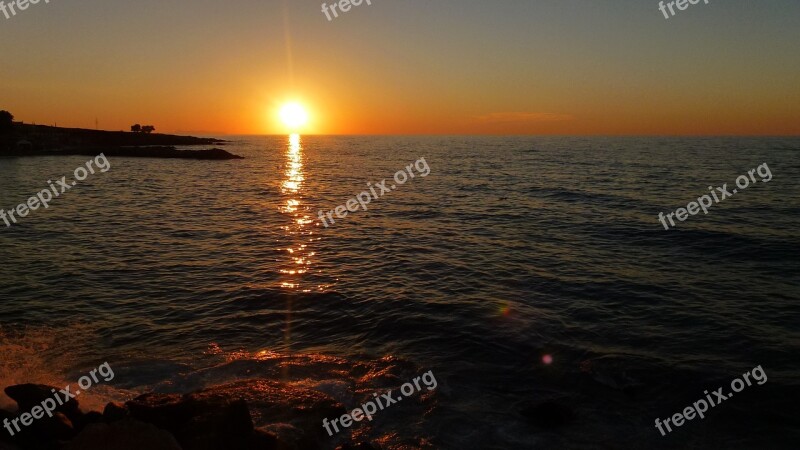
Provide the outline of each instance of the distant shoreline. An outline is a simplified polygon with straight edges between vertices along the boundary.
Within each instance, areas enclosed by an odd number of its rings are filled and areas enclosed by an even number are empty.
[[[12,157],[94,155],[104,153],[108,156],[208,160],[245,159],[217,147],[225,145],[229,141],[213,138],[203,138],[152,133],[94,130],[14,123],[11,131],[0,135],[0,157]],[[179,150],[175,146],[191,146],[207,145],[215,147],[201,150]]]

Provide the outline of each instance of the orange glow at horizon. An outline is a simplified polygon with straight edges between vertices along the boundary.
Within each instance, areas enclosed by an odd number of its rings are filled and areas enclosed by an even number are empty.
[[[350,13],[347,26],[329,23],[322,13],[301,2],[245,2],[221,15],[216,2],[198,2],[188,16],[180,2],[160,2],[158,15],[127,1],[112,8],[92,8],[91,1],[59,6],[15,18],[0,29],[0,39],[26,44],[5,46],[0,80],[4,87],[1,109],[10,111],[20,122],[83,128],[128,132],[134,123],[154,124],[158,133],[186,135],[428,135],[723,135],[800,136],[800,55],[796,50],[800,30],[796,24],[800,3],[780,0],[759,9],[759,21],[746,20],[752,7],[746,2],[726,2],[725,13],[708,9],[692,12],[699,20],[680,19],[681,31],[650,8],[613,8],[603,2],[590,2],[577,13],[568,2],[467,2],[454,17],[451,4],[436,1],[422,9],[407,2]],[[282,121],[281,109],[291,102],[302,106]],[[214,40],[200,31],[220,24]],[[335,42],[339,52],[322,42]],[[101,38],[93,31],[102,23]],[[59,20],[70,10],[70,20]]]

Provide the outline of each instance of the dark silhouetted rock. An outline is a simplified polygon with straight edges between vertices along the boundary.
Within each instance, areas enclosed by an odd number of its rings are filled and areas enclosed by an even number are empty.
[[[183,396],[172,394],[147,394],[125,403],[132,417],[172,432],[184,450],[248,449],[254,429],[248,406],[245,401],[222,396],[198,396],[194,394]]]
[[[258,429],[256,429],[251,436],[248,445],[248,450],[277,450],[280,448],[278,439],[276,435],[270,432]]]
[[[210,138],[200,138],[188,136],[180,136],[154,133],[150,134],[67,128],[62,128],[49,126],[14,123],[14,131],[21,137],[32,141],[37,147],[46,148],[56,148],[89,146],[93,147],[152,146],[201,145],[224,145],[226,141]]]
[[[320,448],[319,442],[329,438],[322,425],[322,420],[326,418],[330,419],[342,416],[346,411],[343,405],[328,395],[313,389],[262,379],[254,379],[235,382],[203,390],[190,395],[195,399],[234,398],[242,399],[247,402],[254,422],[263,430],[276,434],[279,441],[279,448],[304,450]]]
[[[321,426],[322,419],[339,417],[346,412],[345,407],[328,395],[315,390],[269,380],[245,380],[211,388],[185,395],[153,393],[142,395],[124,404],[108,403],[102,414],[98,412],[81,413],[75,400],[59,406],[53,417],[42,417],[10,439],[4,440],[25,450],[87,450],[104,449],[123,450],[134,449],[141,450],[322,450],[328,437]],[[8,387],[6,391],[26,412],[53,396],[52,387],[32,384]],[[346,449],[363,450],[374,450],[369,444],[363,443]],[[0,422],[4,417],[13,420],[17,414],[0,410]],[[261,428],[255,430],[252,411],[256,413]]]
[[[308,438],[307,433],[300,429],[292,425],[284,423],[276,423],[261,427],[258,431],[276,435],[279,450],[297,450],[316,447],[310,447],[316,444],[316,442]]]
[[[520,412],[523,417],[530,423],[537,426],[548,429],[557,428],[566,425],[574,419],[574,414],[570,408],[552,400],[548,400],[540,404],[523,408]]]
[[[81,417],[79,422],[72,423],[76,432],[80,432],[82,430],[87,426],[94,423],[100,423],[104,422],[104,417],[102,413],[96,411],[92,411],[85,414]]]
[[[238,398],[246,400],[250,408],[254,421],[260,425],[272,423],[289,423],[314,434],[323,434],[327,435],[321,425],[323,418],[330,419],[341,416],[347,412],[343,405],[328,395],[316,390],[293,386],[288,386],[283,383],[260,379],[240,381],[211,388],[192,394],[193,398]]]
[[[71,421],[62,413],[56,411],[51,418],[46,415],[39,419],[34,419],[30,425],[25,426],[18,419],[17,424],[20,428],[18,432],[13,424],[10,425],[14,433],[13,437],[5,428],[0,429],[0,442],[4,441],[18,446],[25,449],[35,449],[40,450],[60,448],[59,441],[71,439],[75,434]],[[11,412],[0,410],[0,423],[7,419],[11,422],[19,416]]]
[[[110,424],[98,423],[87,426],[83,431],[64,447],[65,450],[181,450],[180,446],[171,434],[152,425],[130,419],[125,419]]]
[[[209,402],[205,401],[195,404],[197,415],[176,433],[176,437],[183,448],[187,450],[247,449],[254,430],[249,410],[245,401],[241,400],[219,402]],[[190,398],[189,402],[196,401]]]
[[[192,418],[192,413],[188,405],[183,401],[183,396],[178,394],[164,394],[148,393],[140,396],[126,403],[125,406],[132,417],[143,422],[149,423],[161,428],[171,431],[179,430],[183,426]]]
[[[6,420],[12,421],[16,416],[16,415],[8,411],[0,409],[0,425]],[[4,429],[0,429],[0,442],[12,442],[12,438],[10,434]]]
[[[348,443],[338,447],[336,450],[378,450],[377,448],[366,442],[360,442],[362,443],[354,444]]]
[[[174,146],[225,145],[226,141],[217,139],[159,134],[116,132],[80,129],[71,129],[18,123],[14,123],[5,133],[0,132],[0,157],[56,156],[79,155],[95,156],[103,152],[108,157],[132,157],[171,158],[205,160],[227,160],[243,158],[218,148],[213,148],[206,150],[178,150]]]
[[[123,404],[112,402],[106,405],[103,412],[103,418],[106,423],[112,423],[127,418],[129,414],[128,410]]]
[[[28,412],[35,406],[41,406],[44,400],[49,399],[55,400],[54,396],[58,396],[63,401],[63,396],[58,388],[50,386],[35,384],[23,384],[6,387],[4,391],[10,398],[17,402],[20,412]],[[71,420],[82,415],[79,409],[79,405],[77,399],[70,399],[62,405],[56,406],[55,411],[62,412]]]
[[[46,414],[38,419],[34,418],[30,425],[24,426],[19,422],[21,430],[14,437],[12,442],[24,448],[34,448],[41,449],[58,448],[58,441],[70,439],[75,435],[74,423],[85,423],[86,419],[78,407],[78,400],[70,399],[59,406],[55,396],[64,401],[59,389],[41,384],[20,384],[15,386],[10,386],[5,389],[5,393],[19,405],[18,414],[29,413],[35,407],[41,408],[44,401],[48,399],[56,405],[52,418]]]
[[[45,441],[54,441],[71,439],[75,434],[74,424],[70,421],[68,417],[62,413],[57,412],[51,417],[45,416],[40,419],[36,419],[31,426],[31,428],[38,439]]]

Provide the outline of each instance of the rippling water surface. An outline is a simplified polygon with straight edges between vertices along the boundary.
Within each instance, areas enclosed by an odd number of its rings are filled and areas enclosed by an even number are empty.
[[[800,439],[800,363],[800,283],[798,221],[800,217],[800,139],[645,138],[234,137],[226,149],[247,159],[223,162],[112,158],[110,171],[94,175],[11,228],[0,228],[0,385],[26,381],[71,382],[99,361],[109,361],[118,374],[99,402],[148,390],[181,391],[256,376],[290,379],[327,392],[346,403],[378,386],[344,367],[390,370],[401,383],[431,369],[440,384],[434,394],[392,409],[362,433],[392,448],[795,448]],[[0,159],[0,208],[9,209],[87,161],[85,157]],[[666,418],[759,364],[770,381],[749,387],[701,421],[693,421],[663,438],[652,425],[656,417]],[[666,232],[656,214],[675,210],[707,192],[708,186],[734,185],[735,178],[767,162],[774,179],[756,184]],[[430,176],[417,177],[326,229],[318,220],[318,210],[330,210],[422,157],[429,163]],[[573,423],[551,431],[529,424],[519,411],[550,399],[574,411]]]

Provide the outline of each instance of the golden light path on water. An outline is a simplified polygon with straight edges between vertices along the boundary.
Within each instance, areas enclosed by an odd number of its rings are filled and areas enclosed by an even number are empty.
[[[303,155],[300,134],[291,134],[289,138],[289,145],[287,150],[284,179],[280,188],[285,201],[281,206],[281,213],[291,217],[291,224],[282,227],[291,245],[284,250],[290,255],[291,264],[281,268],[280,273],[284,275],[280,284],[283,289],[299,289],[306,293],[311,291],[306,287],[301,287],[300,276],[306,273],[309,269],[314,252],[309,251],[309,244],[313,239],[314,230],[311,226],[314,222],[313,218],[305,212],[300,195],[305,179],[303,168]]]
[[[309,292],[312,290],[302,282],[302,276],[308,272],[315,253],[309,249],[309,245],[314,239],[313,217],[307,213],[308,208],[302,203],[302,194],[305,178],[304,172],[302,140],[300,134],[290,134],[288,141],[284,177],[281,184],[282,202],[280,206],[280,212],[290,218],[289,224],[282,227],[285,234],[288,245],[284,250],[289,257],[287,261],[282,262],[280,269],[280,288],[293,291]],[[292,299],[288,297],[287,314],[284,340],[286,349],[290,350],[291,340]]]

